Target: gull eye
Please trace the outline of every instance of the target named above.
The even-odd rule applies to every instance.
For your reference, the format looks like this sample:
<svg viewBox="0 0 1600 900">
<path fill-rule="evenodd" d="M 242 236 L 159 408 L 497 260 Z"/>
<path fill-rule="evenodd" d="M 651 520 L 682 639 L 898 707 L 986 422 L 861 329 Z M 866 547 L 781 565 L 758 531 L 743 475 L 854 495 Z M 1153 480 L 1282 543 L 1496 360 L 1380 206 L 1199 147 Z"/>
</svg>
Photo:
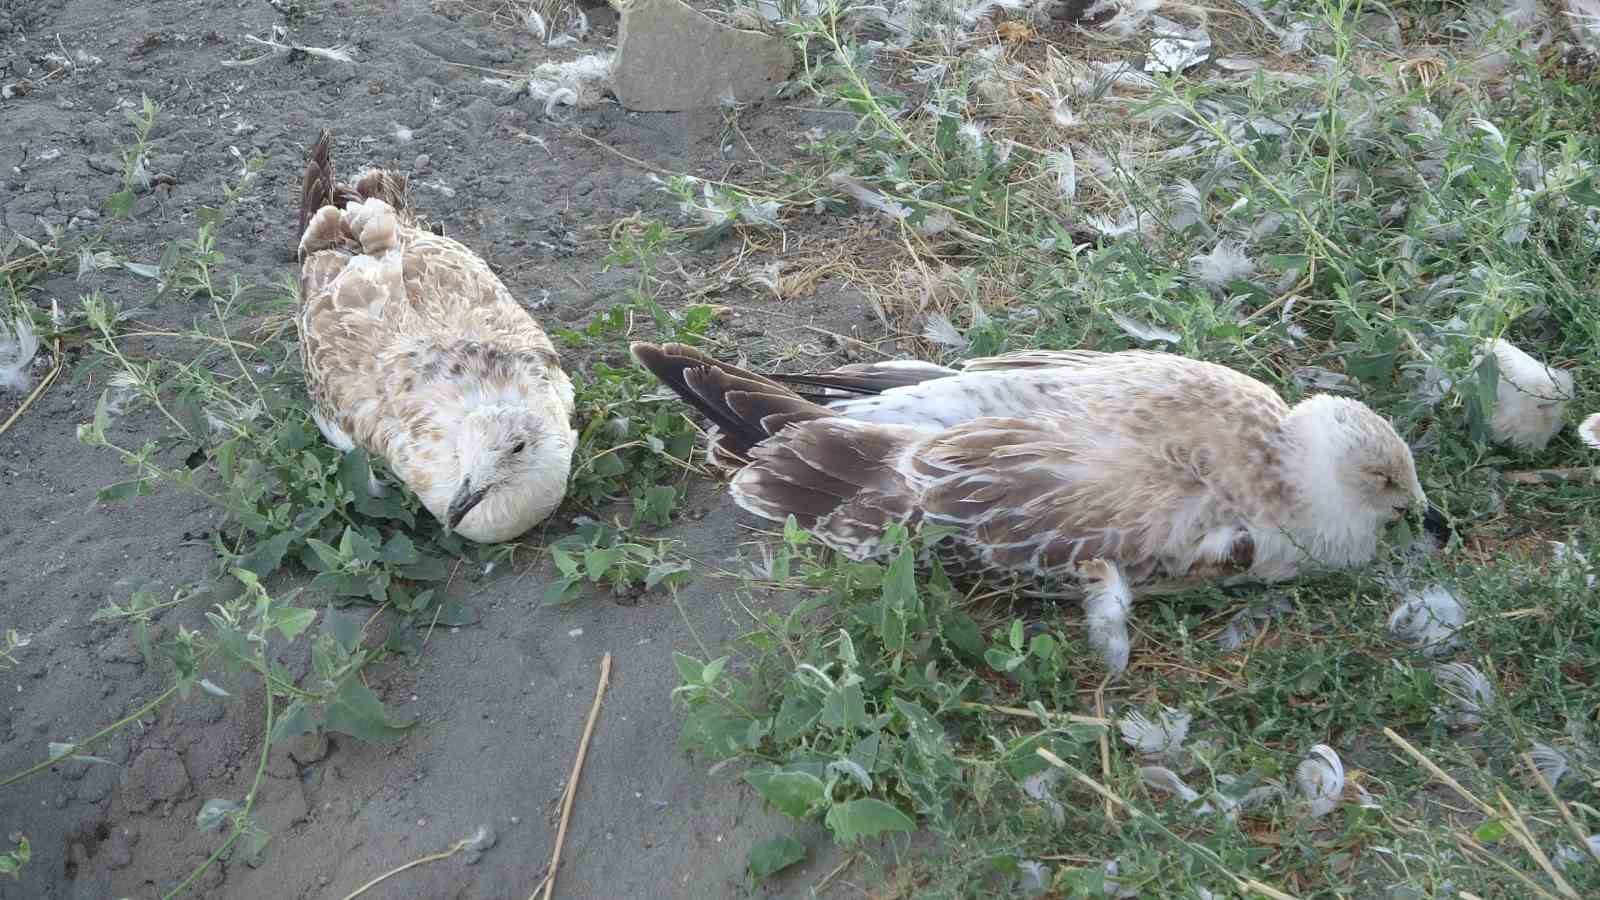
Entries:
<svg viewBox="0 0 1600 900">
<path fill-rule="evenodd" d="M 525 442 L 519 441 L 509 450 L 513 454 L 517 454 L 522 452 L 525 448 Z"/>
</svg>

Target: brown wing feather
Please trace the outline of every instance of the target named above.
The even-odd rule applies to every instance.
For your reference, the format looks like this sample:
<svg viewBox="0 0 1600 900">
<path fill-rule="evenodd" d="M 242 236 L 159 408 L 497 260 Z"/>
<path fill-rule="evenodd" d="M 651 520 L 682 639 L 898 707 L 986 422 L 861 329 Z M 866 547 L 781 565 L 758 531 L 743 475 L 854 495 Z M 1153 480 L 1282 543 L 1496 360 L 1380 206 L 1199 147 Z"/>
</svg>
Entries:
<svg viewBox="0 0 1600 900">
<path fill-rule="evenodd" d="M 714 423 L 719 433 L 713 452 L 724 460 L 748 461 L 751 449 L 790 425 L 834 415 L 829 411 L 764 376 L 715 359 L 687 345 L 672 343 L 660 345 L 638 342 L 629 347 L 633 358 Z"/>
</svg>

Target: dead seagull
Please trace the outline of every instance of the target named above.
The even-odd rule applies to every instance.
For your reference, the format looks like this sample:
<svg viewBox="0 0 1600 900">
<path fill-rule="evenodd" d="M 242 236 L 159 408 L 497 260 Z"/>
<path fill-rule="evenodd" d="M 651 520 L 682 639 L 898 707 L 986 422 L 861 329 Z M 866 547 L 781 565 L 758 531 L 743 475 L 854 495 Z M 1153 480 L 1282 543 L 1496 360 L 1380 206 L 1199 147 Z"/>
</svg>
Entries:
<svg viewBox="0 0 1600 900">
<path fill-rule="evenodd" d="M 360 173 L 352 187 L 335 182 L 326 130 L 313 147 L 303 178 L 300 214 L 301 308 L 297 324 L 316 424 L 329 442 L 344 452 L 358 446 L 382 458 L 436 518 L 469 540 L 487 543 L 511 540 L 548 516 L 563 500 L 577 435 L 571 425 L 575 392 L 547 335 L 481 259 L 461 243 L 421 228 L 407 201 L 405 176 L 373 168 Z"/>
<path fill-rule="evenodd" d="M 771 521 L 791 516 L 827 545 L 856 561 L 880 557 L 886 525 L 929 523 L 954 529 L 933 550 L 952 575 L 1004 577 L 1032 594 L 1083 598 L 1092 641 L 1114 672 L 1125 669 L 1129 650 L 1126 621 L 1133 593 L 1164 594 L 1205 582 L 1275 582 L 1289 579 L 1310 568 L 1355 566 L 1372 561 L 1383 529 L 1409 511 L 1423 511 L 1429 532 L 1448 540 L 1448 525 L 1423 494 L 1410 449 L 1387 421 L 1356 400 L 1312 395 L 1292 408 L 1267 385 L 1225 367 L 1158 352 L 1031 351 L 968 361 L 960 371 L 916 361 L 848 366 L 825 374 L 765 376 L 723 363 L 685 345 L 635 343 L 633 357 L 713 422 L 712 458 L 737 468 L 730 489 L 740 507 Z M 780 382 L 823 392 L 809 398 Z"/>
</svg>

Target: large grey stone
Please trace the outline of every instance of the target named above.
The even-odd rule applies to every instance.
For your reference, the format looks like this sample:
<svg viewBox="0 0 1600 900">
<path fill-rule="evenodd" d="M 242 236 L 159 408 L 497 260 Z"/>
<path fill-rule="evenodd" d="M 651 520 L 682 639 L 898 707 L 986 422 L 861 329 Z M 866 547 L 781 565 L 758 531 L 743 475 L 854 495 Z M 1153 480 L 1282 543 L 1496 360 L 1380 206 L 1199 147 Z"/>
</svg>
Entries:
<svg viewBox="0 0 1600 900">
<path fill-rule="evenodd" d="M 636 111 L 673 111 L 716 106 L 729 96 L 741 104 L 764 100 L 777 84 L 787 79 L 794 63 L 791 49 L 782 38 L 719 24 L 677 0 L 634 0 L 623 8 L 618 45 L 612 72 L 612 90 L 624 107 Z"/>
</svg>

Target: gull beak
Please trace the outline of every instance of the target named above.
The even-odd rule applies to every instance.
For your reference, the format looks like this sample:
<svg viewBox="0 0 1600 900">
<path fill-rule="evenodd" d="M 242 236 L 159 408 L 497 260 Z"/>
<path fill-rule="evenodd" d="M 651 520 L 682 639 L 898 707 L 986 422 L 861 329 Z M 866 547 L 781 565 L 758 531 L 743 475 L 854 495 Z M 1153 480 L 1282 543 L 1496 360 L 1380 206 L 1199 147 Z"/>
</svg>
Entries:
<svg viewBox="0 0 1600 900">
<path fill-rule="evenodd" d="M 481 502 L 488 492 L 488 488 L 481 488 L 474 490 L 469 479 L 463 478 L 460 487 L 454 496 L 447 510 L 446 521 L 447 528 L 453 531 L 464 517 Z"/>
</svg>

